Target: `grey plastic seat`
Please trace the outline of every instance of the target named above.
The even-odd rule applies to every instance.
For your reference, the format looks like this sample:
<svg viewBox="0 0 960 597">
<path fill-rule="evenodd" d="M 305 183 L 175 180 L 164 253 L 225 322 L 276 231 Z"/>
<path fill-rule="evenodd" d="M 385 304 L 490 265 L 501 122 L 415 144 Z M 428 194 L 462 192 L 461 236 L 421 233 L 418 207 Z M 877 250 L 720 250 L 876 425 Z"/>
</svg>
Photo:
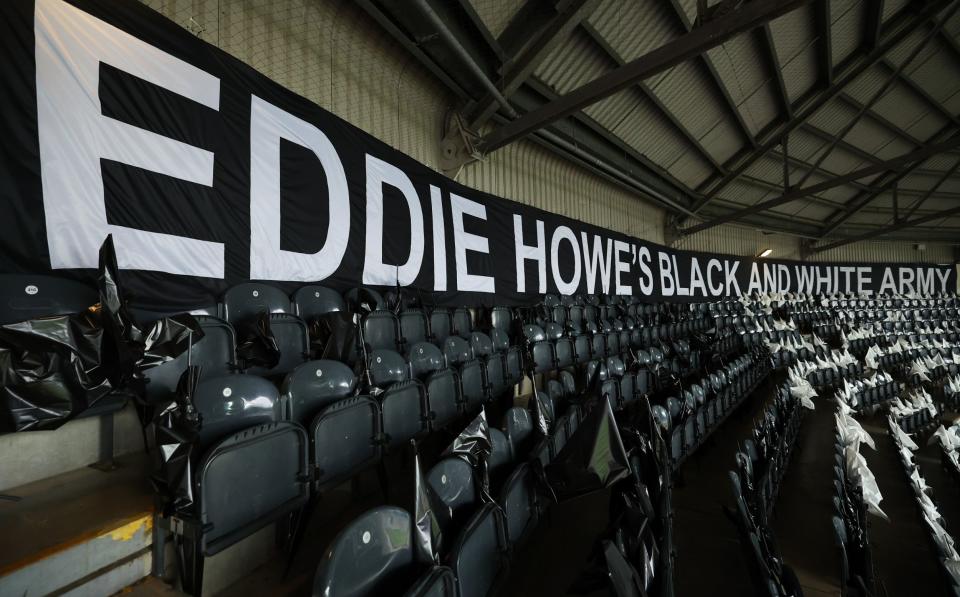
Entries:
<svg viewBox="0 0 960 597">
<path fill-rule="evenodd" d="M 404 595 L 404 597 L 457 597 L 457 593 L 456 578 L 450 568 L 441 566 L 434 566 L 421 576 L 416 582 Z"/>
<path fill-rule="evenodd" d="M 460 411 L 461 396 L 459 386 L 460 382 L 454 370 L 446 366 L 445 359 L 439 348 L 427 341 L 412 345 L 407 356 L 412 376 L 422 381 L 426 390 L 427 410 L 431 427 L 438 429 L 444 427 L 457 418 Z"/>
<path fill-rule="evenodd" d="M 386 308 L 386 302 L 380 293 L 370 288 L 352 288 L 346 292 L 343 296 L 348 308 L 358 313 L 365 311 L 371 312 L 377 310 L 381 310 Z"/>
<path fill-rule="evenodd" d="M 63 278 L 43 275 L 6 273 L 0 275 L 0 325 L 44 317 L 78 313 L 99 302 L 99 295 L 96 289 L 80 282 Z"/>
<path fill-rule="evenodd" d="M 265 379 L 244 375 L 231 375 L 207 379 L 198 384 L 193 401 L 203 422 L 195 443 L 201 456 L 195 464 L 192 484 L 199 518 L 186 521 L 197 526 L 195 536 L 184 543 L 182 557 L 187 569 L 184 574 L 186 585 L 199 585 L 202 581 L 203 557 L 213 555 L 304 505 L 309 496 L 306 434 L 301 426 L 281 420 L 280 406 L 276 387 Z M 237 500 L 236 495 L 243 495 L 245 499 Z"/>
<path fill-rule="evenodd" d="M 471 312 L 463 306 L 455 309 L 453 313 L 453 333 L 465 339 L 468 339 L 473 329 Z"/>
<path fill-rule="evenodd" d="M 399 344 L 399 325 L 397 319 L 390 311 L 378 310 L 369 313 L 364 317 L 362 325 L 363 335 L 363 340 L 370 350 L 387 349 L 397 351 Z"/>
<path fill-rule="evenodd" d="M 188 359 L 192 364 L 202 366 L 201 377 L 205 379 L 229 374 L 236 369 L 236 338 L 234 329 L 229 323 L 217 317 L 195 316 L 196 320 L 204 334 L 203 338 L 195 341 L 188 355 L 187 351 L 172 360 L 144 371 L 146 382 L 146 396 L 149 401 L 156 402 L 173 399 L 180 378 L 187 367 Z"/>
<path fill-rule="evenodd" d="M 510 308 L 501 306 L 496 306 L 491 309 L 490 319 L 491 317 L 491 327 L 496 330 L 509 334 L 513 318 Z"/>
<path fill-rule="evenodd" d="M 503 528 L 499 506 L 491 503 L 485 505 L 473 516 L 455 542 L 451 552 L 451 566 L 457 579 L 459 597 L 486 597 L 490 592 L 504 564 L 504 552 L 507 547 L 501 532 Z"/>
<path fill-rule="evenodd" d="M 461 364 L 459 371 L 461 395 L 462 402 L 466 411 L 471 412 L 478 411 L 480 406 L 489 400 L 488 385 L 486 378 L 486 371 L 483 364 L 480 360 L 474 359 Z"/>
<path fill-rule="evenodd" d="M 284 291 L 277 287 L 261 283 L 249 282 L 234 286 L 227 290 L 224 295 L 222 305 L 223 312 L 222 317 L 235 326 L 244 321 L 257 316 L 261 313 L 292 313 L 290 299 Z"/>
<path fill-rule="evenodd" d="M 473 349 L 466 340 L 457 336 L 451 336 L 444 341 L 443 346 L 443 352 L 449 365 L 461 365 L 474 359 Z"/>
<path fill-rule="evenodd" d="M 309 431 L 313 448 L 313 459 L 315 463 L 315 485 L 318 490 L 329 488 L 349 478 L 380 459 L 381 423 L 379 404 L 368 396 L 355 396 L 338 401 L 321 411 L 312 421 Z"/>
<path fill-rule="evenodd" d="M 271 330 L 280 352 L 280 358 L 276 365 L 271 368 L 257 366 L 248 368 L 247 372 L 255 375 L 268 376 L 285 375 L 310 358 L 310 348 L 309 333 L 306 323 L 295 315 L 284 313 L 271 313 L 269 317 Z"/>
<path fill-rule="evenodd" d="M 491 479 L 501 477 L 503 473 L 513 461 L 510 445 L 505 435 L 501 430 L 494 428 L 489 428 L 488 431 L 491 442 L 491 453 L 488 462 L 488 469 Z"/>
<path fill-rule="evenodd" d="M 530 448 L 530 444 L 534 439 L 532 419 L 528 410 L 519 406 L 513 406 L 504 413 L 504 419 L 502 427 L 511 447 L 511 452 L 514 460 L 519 460 L 525 457 Z"/>
<path fill-rule="evenodd" d="M 511 546 L 516 545 L 536 524 L 538 513 L 536 498 L 536 493 L 532 471 L 527 463 L 517 467 L 504 484 L 499 503 L 503 509 L 505 521 L 506 539 Z"/>
<path fill-rule="evenodd" d="M 281 388 L 281 398 L 287 420 L 295 421 L 305 425 L 322 409 L 353 394 L 357 385 L 356 377 L 350 367 L 338 361 L 328 360 L 313 360 L 302 364 L 289 373 L 284 379 Z"/>
<path fill-rule="evenodd" d="M 591 337 L 587 335 L 578 335 L 573 338 L 574 348 L 574 359 L 576 364 L 583 364 L 589 362 L 592 358 L 592 346 Z"/>
<path fill-rule="evenodd" d="M 410 367 L 408 363 L 402 356 L 392 349 L 376 349 L 369 354 L 368 369 L 372 385 L 385 388 L 392 384 L 410 379 Z"/>
<path fill-rule="evenodd" d="M 434 308 L 430 313 L 429 318 L 431 339 L 435 343 L 439 345 L 443 343 L 452 333 L 453 325 L 451 315 L 447 309 L 439 308 Z"/>
<path fill-rule="evenodd" d="M 392 506 L 381 506 L 368 511 L 353 521 L 342 530 L 325 553 L 315 576 L 312 594 L 316 597 L 348 596 L 353 597 L 376 597 L 389 594 L 398 594 L 402 587 L 409 587 L 416 582 L 420 568 L 417 553 L 412 534 L 413 524 L 410 514 L 403 509 Z"/>
<path fill-rule="evenodd" d="M 447 510 L 447 516 L 439 517 L 448 527 L 442 529 L 443 534 L 448 537 L 455 535 L 463 526 L 470 517 L 479 501 L 479 497 L 474 479 L 473 468 L 464 459 L 457 457 L 447 457 L 440 461 L 429 470 L 426 477 L 427 482 L 439 500 Z"/>
<path fill-rule="evenodd" d="M 554 345 L 554 350 L 557 368 L 562 368 L 571 366 L 576 363 L 576 358 L 573 340 L 568 337 L 562 337 L 555 340 Z"/>
<path fill-rule="evenodd" d="M 395 383 L 379 396 L 380 407 L 382 419 L 382 428 L 385 444 L 389 447 L 395 447 L 405 445 L 412 439 L 426 433 L 429 429 L 430 418 L 424 386 L 417 380 L 408 380 Z"/>
<path fill-rule="evenodd" d="M 429 335 L 428 322 L 426 315 L 420 309 L 408 309 L 401 312 L 399 316 L 400 333 L 400 337 L 405 345 L 426 341 Z"/>
<path fill-rule="evenodd" d="M 566 417 L 563 417 L 555 421 L 551 427 L 550 439 L 550 443 L 552 458 L 556 459 L 566 444 L 568 439 L 567 432 L 567 421 Z"/>
<path fill-rule="evenodd" d="M 346 304 L 342 297 L 335 290 L 319 285 L 308 285 L 300 288 L 292 295 L 294 313 L 306 321 L 310 321 L 329 313 L 346 311 Z"/>
</svg>

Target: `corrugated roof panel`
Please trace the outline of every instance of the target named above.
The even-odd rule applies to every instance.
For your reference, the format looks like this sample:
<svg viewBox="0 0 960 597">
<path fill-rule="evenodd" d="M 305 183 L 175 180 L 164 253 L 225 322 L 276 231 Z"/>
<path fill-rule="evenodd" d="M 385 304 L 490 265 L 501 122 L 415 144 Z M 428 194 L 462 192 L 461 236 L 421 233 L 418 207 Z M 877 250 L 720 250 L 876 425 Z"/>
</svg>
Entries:
<svg viewBox="0 0 960 597">
<path fill-rule="evenodd" d="M 525 0 L 470 0 L 471 4 L 478 15 L 495 39 L 499 36 L 509 23 L 511 19 L 525 2 Z"/>
<path fill-rule="evenodd" d="M 561 94 L 567 93 L 591 81 L 611 69 L 613 64 L 608 56 L 583 32 L 575 30 L 564 43 L 560 44 L 549 54 L 535 71 L 535 75 Z"/>
<path fill-rule="evenodd" d="M 826 170 L 836 175 L 841 175 L 864 167 L 869 164 L 860 157 L 852 153 L 841 148 L 837 147 L 832 150 L 822 163 L 822 167 Z"/>
<path fill-rule="evenodd" d="M 949 154 L 939 154 L 931 157 L 926 160 L 923 165 L 923 169 L 934 170 L 944 172 L 955 166 L 960 156 Z"/>
<path fill-rule="evenodd" d="M 752 205 L 762 200 L 775 196 L 774 192 L 757 185 L 735 180 L 725 187 L 718 195 L 719 198 L 741 206 L 747 206 Z"/>
<path fill-rule="evenodd" d="M 772 92 L 765 69 L 757 66 L 764 64 L 764 59 L 754 35 L 748 32 L 737 36 L 709 52 L 723 83 L 738 106 L 753 135 L 777 116 L 778 104 Z"/>
<path fill-rule="evenodd" d="M 874 66 L 859 73 L 858 76 L 844 89 L 848 94 L 862 104 L 867 104 L 886 83 L 890 77 L 890 73 L 886 70 L 880 67 Z"/>
<path fill-rule="evenodd" d="M 809 47 L 792 58 L 782 69 L 782 76 L 787 93 L 791 102 L 795 102 L 802 96 L 816 85 L 818 80 L 817 48 Z"/>
<path fill-rule="evenodd" d="M 586 107 L 583 111 L 586 115 L 594 119 L 602 126 L 608 130 L 612 131 L 635 109 L 638 101 L 646 99 L 637 87 L 630 87 Z"/>
<path fill-rule="evenodd" d="M 898 83 L 893 85 L 883 97 L 874 104 L 873 111 L 904 130 L 908 129 L 926 114 L 926 107 L 917 96 L 902 85 Z"/>
<path fill-rule="evenodd" d="M 768 155 L 757 160 L 744 172 L 749 176 L 766 181 L 771 184 L 778 185 L 782 185 L 782 164 L 781 159 Z M 790 171 L 792 181 L 798 176 L 796 167 L 791 166 Z"/>
<path fill-rule="evenodd" d="M 948 111 L 955 114 L 960 112 L 960 92 L 954 94 L 949 98 L 944 101 L 943 104 Z"/>
<path fill-rule="evenodd" d="M 689 61 L 678 65 L 652 89 L 664 105 L 693 136 L 699 139 L 705 135 L 719 122 L 726 119 L 727 115 L 711 88 L 711 83 L 702 76 L 702 71 Z"/>
<path fill-rule="evenodd" d="M 909 4 L 909 0 L 884 0 L 883 9 L 882 20 L 885 21 L 899 12 Z"/>
<path fill-rule="evenodd" d="M 791 157 L 810 162 L 827 143 L 826 141 L 815 135 L 806 131 L 802 128 L 798 128 L 790 133 L 788 143 L 788 149 Z"/>
<path fill-rule="evenodd" d="M 923 63 L 911 63 L 911 67 L 916 64 L 916 68 L 911 68 L 908 76 L 915 81 L 936 100 L 942 102 L 956 93 L 960 88 L 960 65 L 955 56 L 948 55 L 946 48 L 938 44 L 930 44 L 938 46 L 938 51 Z"/>
<path fill-rule="evenodd" d="M 620 0 L 604 0 L 589 17 L 588 21 L 625 60 L 630 61 L 664 45 L 679 35 L 681 30 L 679 21 L 668 2 L 624 2 Z"/>
<path fill-rule="evenodd" d="M 919 44 L 922 44 L 924 39 L 928 35 L 929 30 L 925 28 L 921 28 L 910 33 L 898 44 L 889 50 L 886 56 L 886 61 L 896 67 L 906 60 Z M 937 46 L 935 42 L 931 40 L 910 63 L 906 68 L 906 72 L 910 72 L 914 68 L 928 59 L 932 55 L 937 52 Z"/>
<path fill-rule="evenodd" d="M 839 64 L 856 50 L 862 40 L 862 34 L 864 18 L 862 2 L 849 3 L 831 2 L 832 24 L 831 28 L 833 57 L 834 65 Z M 837 7 L 836 4 L 843 4 L 848 6 Z M 846 9 L 842 12 L 838 12 L 840 8 Z"/>
<path fill-rule="evenodd" d="M 922 140 L 930 138 L 945 126 L 947 122 L 942 116 L 932 111 L 928 111 L 919 119 L 907 129 L 910 134 Z"/>
<path fill-rule="evenodd" d="M 944 27 L 944 31 L 949 34 L 955 37 L 960 37 L 960 13 L 955 13 L 947 22 Z"/>
<path fill-rule="evenodd" d="M 700 142 L 709 153 L 717 160 L 721 163 L 726 162 L 743 147 L 742 136 L 737 126 L 733 125 L 729 120 L 722 120 L 715 125 L 707 134 L 700 138 Z"/>
<path fill-rule="evenodd" d="M 679 158 L 681 154 L 691 152 L 685 139 L 668 123 L 664 120 L 655 106 L 646 99 L 635 102 L 635 108 L 626 115 L 611 132 L 621 138 L 628 144 L 657 164 L 665 169 Z"/>
<path fill-rule="evenodd" d="M 688 22 L 692 23 L 695 22 L 697 14 L 697 4 L 698 0 L 677 0 L 677 2 L 685 12 L 687 16 Z"/>
<path fill-rule="evenodd" d="M 671 174 L 690 188 L 695 188 L 707 179 L 714 171 L 711 165 L 695 151 L 686 151 L 673 163 L 667 169 Z"/>
<path fill-rule="evenodd" d="M 769 23 L 776 51 L 780 64 L 786 64 L 804 50 L 815 41 L 816 35 L 813 25 L 814 21 L 814 14 L 812 5 L 805 5 L 782 16 Z"/>
</svg>

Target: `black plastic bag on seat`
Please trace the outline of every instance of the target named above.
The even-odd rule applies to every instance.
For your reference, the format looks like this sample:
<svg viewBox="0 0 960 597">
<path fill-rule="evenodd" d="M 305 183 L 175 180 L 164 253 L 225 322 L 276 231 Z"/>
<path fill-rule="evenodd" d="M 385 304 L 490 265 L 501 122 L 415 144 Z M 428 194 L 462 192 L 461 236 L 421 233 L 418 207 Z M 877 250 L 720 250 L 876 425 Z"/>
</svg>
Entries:
<svg viewBox="0 0 960 597">
<path fill-rule="evenodd" d="M 274 368 L 279 362 L 281 354 L 279 347 L 270 326 L 270 315 L 266 312 L 261 312 L 257 316 L 245 320 L 239 323 L 237 329 L 238 340 L 237 351 L 237 356 L 244 368 L 255 367 L 262 367 L 268 369 Z"/>
</svg>

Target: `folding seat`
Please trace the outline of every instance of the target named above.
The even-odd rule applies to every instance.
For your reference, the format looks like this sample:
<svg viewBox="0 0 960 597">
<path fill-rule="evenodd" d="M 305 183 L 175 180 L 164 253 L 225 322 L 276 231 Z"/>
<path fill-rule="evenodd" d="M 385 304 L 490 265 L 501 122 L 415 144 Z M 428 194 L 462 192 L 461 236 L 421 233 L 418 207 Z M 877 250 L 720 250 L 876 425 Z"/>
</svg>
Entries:
<svg viewBox="0 0 960 597">
<path fill-rule="evenodd" d="M 492 486 L 500 486 L 498 481 L 502 479 L 505 473 L 509 472 L 510 466 L 513 462 L 512 454 L 510 444 L 504 433 L 500 430 L 494 427 L 489 427 L 488 432 L 491 443 L 491 453 L 488 462 L 488 471 L 491 481 Z"/>
<path fill-rule="evenodd" d="M 377 310 L 383 310 L 387 308 L 387 302 L 380 293 L 371 288 L 363 287 L 359 288 L 353 288 L 344 293 L 343 298 L 347 305 L 347 310 L 356 313 L 371 312 Z"/>
<path fill-rule="evenodd" d="M 192 400 L 203 423 L 195 441 L 197 460 L 192 463 L 193 478 L 189 480 L 193 491 L 196 513 L 177 515 L 191 529 L 184 531 L 185 539 L 181 546 L 181 561 L 185 567 L 182 575 L 185 591 L 199 593 L 202 586 L 203 558 L 218 553 L 229 546 L 300 508 L 306 503 L 309 493 L 308 446 L 307 435 L 300 425 L 282 420 L 277 388 L 265 379 L 246 375 L 230 375 L 207 379 L 198 384 Z"/>
<path fill-rule="evenodd" d="M 382 433 L 380 408 L 377 402 L 369 396 L 353 396 L 336 402 L 323 409 L 312 421 L 309 428 L 315 466 L 314 471 L 314 484 L 318 491 L 333 487 L 378 461 L 381 456 Z"/>
<path fill-rule="evenodd" d="M 426 480 L 438 499 L 446 507 L 448 516 L 440 517 L 441 531 L 444 536 L 451 539 L 462 529 L 473 513 L 479 500 L 479 496 L 476 485 L 473 468 L 465 459 L 450 456 L 441 460 L 430 469 L 426 476 Z"/>
<path fill-rule="evenodd" d="M 606 334 L 606 354 L 609 356 L 619 355 L 621 353 L 620 332 L 613 331 Z"/>
<path fill-rule="evenodd" d="M 563 336 L 554 340 L 554 349 L 556 368 L 563 368 L 571 366 L 577 362 L 574 341 L 572 338 Z"/>
<path fill-rule="evenodd" d="M 307 427 L 315 416 L 326 407 L 353 394 L 357 386 L 357 379 L 350 367 L 338 361 L 321 359 L 305 362 L 286 375 L 281 386 L 281 401 L 285 419 L 297 422 Z"/>
<path fill-rule="evenodd" d="M 423 385 L 417 380 L 410 380 L 410 366 L 404 358 L 393 350 L 373 350 L 369 356 L 368 369 L 371 384 L 383 390 L 377 397 L 380 405 L 383 438 L 386 445 L 390 447 L 407 444 L 410 440 L 427 432 L 429 424 L 429 412 Z"/>
<path fill-rule="evenodd" d="M 556 368 L 556 359 L 554 349 L 554 344 L 548 339 L 544 330 L 540 326 L 529 324 L 524 326 L 523 331 L 528 343 L 531 344 L 531 352 L 534 363 L 534 371 L 538 373 L 549 371 Z"/>
<path fill-rule="evenodd" d="M 100 302 L 99 294 L 95 288 L 73 280 L 51 276 L 28 274 L 0 273 L 0 325 L 14 323 L 37 318 L 78 313 Z"/>
<path fill-rule="evenodd" d="M 488 502 L 472 518 L 459 536 L 454 544 L 450 557 L 451 566 L 457 579 L 459 597 L 485 597 L 490 594 L 493 586 L 505 565 L 506 540 L 503 536 L 503 524 L 500 506 Z"/>
<path fill-rule="evenodd" d="M 566 417 L 563 417 L 558 420 L 555 420 L 549 437 L 550 443 L 551 454 L 552 460 L 556 458 L 566 444 L 567 440 L 567 421 Z"/>
<path fill-rule="evenodd" d="M 490 337 L 494 352 L 498 353 L 503 356 L 504 366 L 505 382 L 509 385 L 514 385 L 518 383 L 523 374 L 522 363 L 522 352 L 519 346 L 510 346 L 509 338 L 507 334 L 501 330 L 495 328 L 490 330 Z"/>
<path fill-rule="evenodd" d="M 307 285 L 298 289 L 292 296 L 294 313 L 305 321 L 309 322 L 328 313 L 346 311 L 346 304 L 342 297 L 334 290 L 323 286 L 315 285 Z"/>
<path fill-rule="evenodd" d="M 273 368 L 255 367 L 245 369 L 248 373 L 265 376 L 285 375 L 310 358 L 310 343 L 308 329 L 305 322 L 295 315 L 283 313 L 273 313 L 269 315 L 270 327 L 280 353 L 280 359 Z"/>
<path fill-rule="evenodd" d="M 590 337 L 591 345 L 591 353 L 594 358 L 602 358 L 607 356 L 606 335 L 599 332 L 594 334 Z"/>
<path fill-rule="evenodd" d="M 533 429 L 533 425 L 529 411 L 521 406 L 514 406 L 507 410 L 504 414 L 502 429 L 510 444 L 513 460 L 519 460 L 525 457 L 530 448 L 530 445 L 534 438 Z"/>
<path fill-rule="evenodd" d="M 574 376 L 570 370 L 563 370 L 559 372 L 559 378 L 563 388 L 565 398 L 572 398 L 577 395 L 576 384 Z"/>
<path fill-rule="evenodd" d="M 429 318 L 429 324 L 431 340 L 435 344 L 440 345 L 452 334 L 453 324 L 452 318 L 450 313 L 447 309 L 441 308 L 434 308 L 430 311 Z"/>
<path fill-rule="evenodd" d="M 172 360 L 144 371 L 146 398 L 153 403 L 168 400 L 174 397 L 180 378 L 187 367 L 188 359 L 194 365 L 202 366 L 201 374 L 204 379 L 228 374 L 236 370 L 236 339 L 233 327 L 224 320 L 210 316 L 194 316 L 205 336 L 194 342 L 191 348 Z"/>
<path fill-rule="evenodd" d="M 506 540 L 510 546 L 516 546 L 528 532 L 535 527 L 538 517 L 535 482 L 533 472 L 528 464 L 521 464 L 511 474 L 504 484 L 499 502 L 503 510 L 505 520 Z"/>
<path fill-rule="evenodd" d="M 367 351 L 382 349 L 397 351 L 400 346 L 399 340 L 400 336 L 398 320 L 394 314 L 385 310 L 379 310 L 368 313 L 364 318 L 362 324 L 363 340 L 366 346 Z"/>
<path fill-rule="evenodd" d="M 454 310 L 453 317 L 453 334 L 457 335 L 464 339 L 468 339 L 473 329 L 472 316 L 469 310 L 464 307 L 459 307 Z"/>
<path fill-rule="evenodd" d="M 573 338 L 574 350 L 574 362 L 577 364 L 584 364 L 592 359 L 592 348 L 591 337 L 587 335 L 578 335 Z"/>
<path fill-rule="evenodd" d="M 366 512 L 347 525 L 338 535 L 322 558 L 314 579 L 313 594 L 326 596 L 347 595 L 358 597 L 375 597 L 380 595 L 395 594 L 414 584 L 417 580 L 424 554 L 420 554 L 412 535 L 414 523 L 409 513 L 400 508 L 392 506 L 381 506 Z"/>
<path fill-rule="evenodd" d="M 434 566 L 421 576 L 419 580 L 404 594 L 404 597 L 457 597 L 457 591 L 456 578 L 450 568 L 442 566 Z"/>
<path fill-rule="evenodd" d="M 235 326 L 246 320 L 257 317 L 260 313 L 292 313 L 290 298 L 280 289 L 274 286 L 260 283 L 249 282 L 233 286 L 225 292 L 222 304 L 222 317 Z"/>
<path fill-rule="evenodd" d="M 408 346 L 415 343 L 427 341 L 429 337 L 429 328 L 426 314 L 421 309 L 405 309 L 399 314 L 400 342 L 403 346 Z"/>
<path fill-rule="evenodd" d="M 450 336 L 444 343 L 443 350 L 448 364 L 457 367 L 460 379 L 462 406 L 465 411 L 474 412 L 488 399 L 486 375 L 482 362 L 474 358 L 473 349 L 467 341 L 457 336 Z"/>
<path fill-rule="evenodd" d="M 610 405 L 612 410 L 617 410 L 621 407 L 620 385 L 619 380 L 611 377 L 602 381 L 600 389 L 600 393 L 602 397 L 606 398 Z"/>
<path fill-rule="evenodd" d="M 568 314 L 567 309 L 564 305 L 558 304 L 550 308 L 550 317 L 551 321 L 556 323 L 562 327 L 566 326 Z"/>
<path fill-rule="evenodd" d="M 573 326 L 582 327 L 585 321 L 584 314 L 584 307 L 577 305 L 570 305 L 568 308 L 568 323 Z"/>
<path fill-rule="evenodd" d="M 505 356 L 495 350 L 491 338 L 482 332 L 471 332 L 470 343 L 476 358 L 481 361 L 486 374 L 487 388 L 488 393 L 491 398 L 501 396 L 512 385 L 507 378 Z"/>
</svg>

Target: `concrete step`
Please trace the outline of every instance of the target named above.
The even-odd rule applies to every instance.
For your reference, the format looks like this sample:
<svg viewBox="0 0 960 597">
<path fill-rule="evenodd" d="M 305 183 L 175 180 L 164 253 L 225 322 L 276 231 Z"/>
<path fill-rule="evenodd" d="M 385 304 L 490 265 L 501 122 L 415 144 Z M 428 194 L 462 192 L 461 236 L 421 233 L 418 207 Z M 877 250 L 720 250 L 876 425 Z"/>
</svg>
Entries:
<svg viewBox="0 0 960 597">
<path fill-rule="evenodd" d="M 71 595 L 108 595 L 144 577 L 150 572 L 153 517 L 151 489 L 147 480 L 147 460 L 143 455 L 135 454 L 119 459 L 117 468 L 109 471 L 82 468 L 39 481 L 5 490 L 4 494 L 13 498 L 0 501 L 0 596 L 28 597 L 53 593 Z"/>
</svg>

